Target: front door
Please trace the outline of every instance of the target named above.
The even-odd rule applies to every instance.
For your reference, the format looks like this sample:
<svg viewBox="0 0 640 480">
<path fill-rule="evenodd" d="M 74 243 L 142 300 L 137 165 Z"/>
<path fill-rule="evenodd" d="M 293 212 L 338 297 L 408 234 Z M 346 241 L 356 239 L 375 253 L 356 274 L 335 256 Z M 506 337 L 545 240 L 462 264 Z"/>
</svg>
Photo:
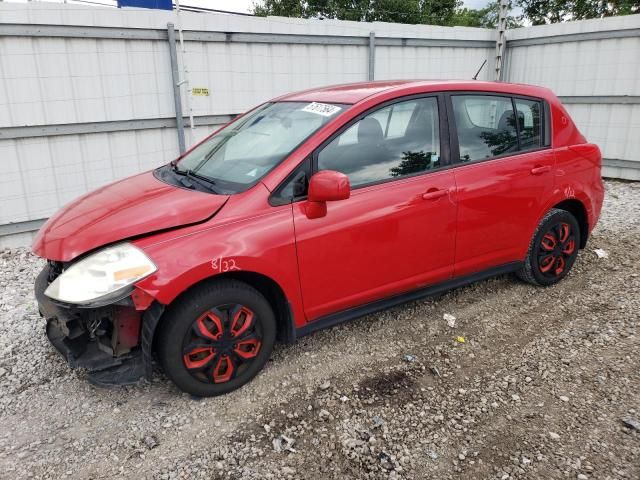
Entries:
<svg viewBox="0 0 640 480">
<path fill-rule="evenodd" d="M 336 170 L 347 174 L 351 183 L 352 193 L 350 199 L 328 203 L 326 217 L 307 219 L 303 201 L 293 204 L 294 221 L 303 300 L 307 319 L 312 320 L 336 312 L 449 279 L 452 274 L 455 246 L 456 222 L 455 185 L 452 170 L 443 170 L 440 155 L 440 124 L 438 116 L 438 100 L 435 96 L 409 99 L 379 108 L 350 125 L 316 152 L 314 159 L 317 170 Z"/>
</svg>

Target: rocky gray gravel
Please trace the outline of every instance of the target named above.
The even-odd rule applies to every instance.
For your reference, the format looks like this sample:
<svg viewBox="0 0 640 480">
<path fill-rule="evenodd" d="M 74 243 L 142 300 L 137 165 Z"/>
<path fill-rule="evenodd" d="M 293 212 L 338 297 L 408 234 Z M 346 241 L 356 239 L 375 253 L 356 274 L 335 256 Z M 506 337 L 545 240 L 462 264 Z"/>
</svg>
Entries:
<svg viewBox="0 0 640 480">
<path fill-rule="evenodd" d="M 300 340 L 296 345 L 278 346 L 265 371 L 247 386 L 227 396 L 197 401 L 178 392 L 158 370 L 150 383 L 105 390 L 88 385 L 82 372 L 71 371 L 46 340 L 32 295 L 32 283 L 43 262 L 24 250 L 0 250 L 0 478 L 160 478 L 449 479 L 487 478 L 640 479 L 640 339 L 640 183 L 607 182 L 605 205 L 600 223 L 568 278 L 552 288 L 536 288 L 504 276 L 367 317 Z M 593 249 L 603 249 L 609 257 L 599 259 Z"/>
</svg>

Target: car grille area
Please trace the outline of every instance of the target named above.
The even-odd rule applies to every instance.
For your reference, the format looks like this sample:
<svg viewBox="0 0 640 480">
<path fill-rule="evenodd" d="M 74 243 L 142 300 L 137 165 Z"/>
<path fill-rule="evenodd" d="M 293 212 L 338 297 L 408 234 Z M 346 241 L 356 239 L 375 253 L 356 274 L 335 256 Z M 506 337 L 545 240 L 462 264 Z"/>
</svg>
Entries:
<svg viewBox="0 0 640 480">
<path fill-rule="evenodd" d="M 46 320 L 46 334 L 51 343 L 66 360 L 72 368 L 80 368 L 88 370 L 90 380 L 97 385 L 109 386 L 116 384 L 133 383 L 144 375 L 144 367 L 138 341 L 138 333 L 140 329 L 141 316 L 132 305 L 117 304 L 94 308 L 85 308 L 57 302 L 43 295 L 49 284 L 63 272 L 63 265 L 59 262 L 48 262 L 36 279 L 35 293 L 40 313 Z M 123 336 L 124 329 L 137 331 L 134 335 Z"/>
</svg>

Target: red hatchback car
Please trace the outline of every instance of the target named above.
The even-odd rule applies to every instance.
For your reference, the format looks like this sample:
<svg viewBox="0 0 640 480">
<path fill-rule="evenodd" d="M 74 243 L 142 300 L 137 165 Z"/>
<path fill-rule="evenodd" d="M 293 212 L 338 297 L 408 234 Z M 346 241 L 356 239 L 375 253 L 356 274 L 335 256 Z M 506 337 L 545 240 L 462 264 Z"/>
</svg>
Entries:
<svg viewBox="0 0 640 480">
<path fill-rule="evenodd" d="M 549 90 L 533 86 L 473 81 L 391 81 L 334 86 L 285 95 L 253 109 L 222 128 L 170 164 L 105 186 L 67 205 L 43 226 L 34 242 L 33 252 L 49 261 L 36 281 L 35 291 L 41 313 L 47 320 L 47 336 L 72 366 L 86 368 L 93 383 L 104 385 L 130 383 L 150 374 L 154 352 L 167 375 L 182 390 L 202 397 L 226 393 L 248 382 L 266 364 L 276 340 L 290 342 L 313 331 L 408 301 L 509 271 L 536 285 L 552 285 L 567 275 L 599 217 L 603 198 L 600 150 L 582 136 L 559 101 Z"/>
</svg>

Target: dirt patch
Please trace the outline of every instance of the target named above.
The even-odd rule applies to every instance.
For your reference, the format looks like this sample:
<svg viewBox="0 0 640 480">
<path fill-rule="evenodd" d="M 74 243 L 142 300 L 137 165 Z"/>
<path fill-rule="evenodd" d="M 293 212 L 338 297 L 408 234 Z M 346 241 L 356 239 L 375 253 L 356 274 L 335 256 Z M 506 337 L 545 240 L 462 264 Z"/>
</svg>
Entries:
<svg viewBox="0 0 640 480">
<path fill-rule="evenodd" d="M 393 401 L 398 402 L 411 396 L 415 386 L 415 380 L 411 378 L 409 373 L 405 371 L 393 371 L 391 372 L 382 372 L 372 377 L 366 378 L 359 383 L 359 388 L 356 394 L 363 403 L 373 404 L 383 402 L 393 398 Z"/>
</svg>

